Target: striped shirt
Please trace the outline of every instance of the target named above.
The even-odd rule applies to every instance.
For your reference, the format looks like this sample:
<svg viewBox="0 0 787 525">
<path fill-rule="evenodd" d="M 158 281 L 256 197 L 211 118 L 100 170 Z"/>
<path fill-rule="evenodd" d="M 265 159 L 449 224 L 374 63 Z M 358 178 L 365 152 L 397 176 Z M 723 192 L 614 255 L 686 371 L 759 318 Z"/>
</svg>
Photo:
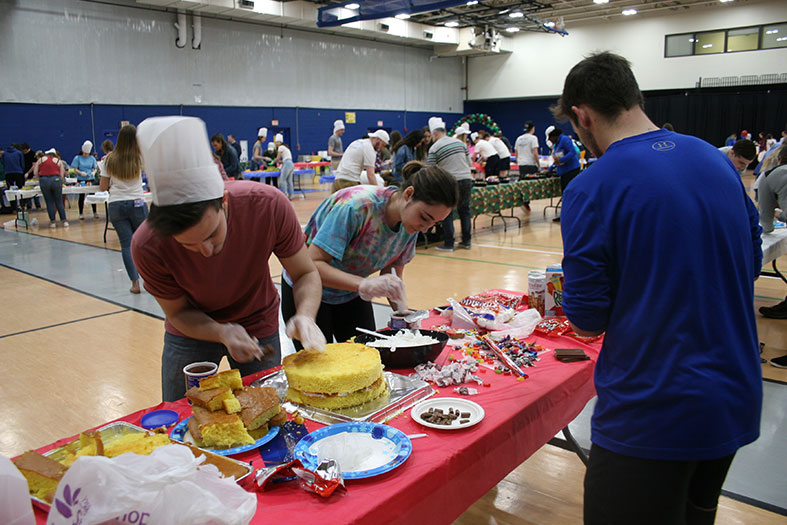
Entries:
<svg viewBox="0 0 787 525">
<path fill-rule="evenodd" d="M 471 164 L 469 155 L 466 147 L 460 140 L 445 136 L 435 142 L 429 149 L 426 161 L 428 165 L 436 165 L 442 168 L 452 175 L 458 180 L 472 179 L 470 168 Z"/>
</svg>

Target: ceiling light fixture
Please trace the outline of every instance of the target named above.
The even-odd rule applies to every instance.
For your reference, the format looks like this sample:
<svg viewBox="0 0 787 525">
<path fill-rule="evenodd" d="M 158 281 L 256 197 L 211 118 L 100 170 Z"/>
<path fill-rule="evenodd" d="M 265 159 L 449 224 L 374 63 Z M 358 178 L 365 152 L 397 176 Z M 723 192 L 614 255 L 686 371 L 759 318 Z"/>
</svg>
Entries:
<svg viewBox="0 0 787 525">
<path fill-rule="evenodd" d="M 605 4 L 609 3 L 609 0 L 593 0 L 594 4 Z"/>
<path fill-rule="evenodd" d="M 513 33 L 520 31 L 520 28 L 518 27 L 512 26 L 506 28 L 506 32 Z"/>
<path fill-rule="evenodd" d="M 524 17 L 524 14 L 521 12 L 517 12 L 519 11 L 511 13 L 508 16 L 511 18 L 520 18 Z"/>
<path fill-rule="evenodd" d="M 689 42 L 693 42 L 692 43 L 696 41 L 694 38 L 690 38 L 689 41 Z"/>
<path fill-rule="evenodd" d="M 459 26 L 459 23 L 456 21 L 449 21 L 449 22 L 444 23 L 445 27 L 454 28 Z"/>
<path fill-rule="evenodd" d="M 783 41 L 787 40 L 787 37 L 780 37 L 775 39 L 777 40 L 775 41 Z"/>
<path fill-rule="evenodd" d="M 777 29 L 774 29 L 766 31 L 766 34 L 774 34 L 779 32 L 779 30 Z"/>
<path fill-rule="evenodd" d="M 347 9 L 354 10 L 358 10 L 360 7 L 361 6 L 357 3 L 349 3 L 351 4 L 346 4 L 344 7 Z"/>
<path fill-rule="evenodd" d="M 702 45 L 702 48 L 705 49 L 713 47 L 713 44 L 706 44 Z"/>
<path fill-rule="evenodd" d="M 721 3 L 726 3 L 731 2 L 734 0 L 720 0 Z"/>
<path fill-rule="evenodd" d="M 395 18 L 402 20 L 406 20 L 410 18 L 410 15 L 406 13 L 400 13 L 396 15 L 395 14 Z"/>
<path fill-rule="evenodd" d="M 466 5 L 470 6 L 475 5 L 479 3 L 478 0 L 469 0 Z"/>
<path fill-rule="evenodd" d="M 626 9 L 622 11 L 622 14 L 625 16 L 629 16 L 637 14 L 638 11 L 635 9 Z"/>
</svg>

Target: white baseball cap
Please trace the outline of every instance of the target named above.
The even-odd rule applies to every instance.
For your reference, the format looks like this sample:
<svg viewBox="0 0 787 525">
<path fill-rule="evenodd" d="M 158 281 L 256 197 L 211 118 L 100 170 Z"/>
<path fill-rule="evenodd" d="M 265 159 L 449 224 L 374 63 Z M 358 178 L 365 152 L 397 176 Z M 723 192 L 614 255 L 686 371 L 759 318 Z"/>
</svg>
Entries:
<svg viewBox="0 0 787 525">
<path fill-rule="evenodd" d="M 259 128 L 257 136 L 260 137 L 267 137 L 267 132 L 268 132 L 267 128 L 263 127 L 261 128 Z"/>
<path fill-rule="evenodd" d="M 194 117 L 171 116 L 147 118 L 137 127 L 137 137 L 151 191 L 153 203 L 158 206 L 167 206 L 211 200 L 222 197 L 225 191 L 224 184 L 217 166 L 214 161 L 205 124 L 201 119 Z"/>
<path fill-rule="evenodd" d="M 456 128 L 454 135 L 454 137 L 458 137 L 462 135 L 466 135 L 470 133 L 469 124 L 465 122 Z"/>
<path fill-rule="evenodd" d="M 369 134 L 369 138 L 377 138 L 381 140 L 386 144 L 390 144 L 390 139 L 389 134 L 384 130 L 381 129 Z"/>
<path fill-rule="evenodd" d="M 548 140 L 548 138 L 553 130 L 555 129 L 555 126 L 553 125 L 551 126 L 549 126 L 545 131 L 545 136 Z"/>
<path fill-rule="evenodd" d="M 44 153 L 46 154 L 55 154 L 57 153 L 55 148 L 51 148 Z"/>
<path fill-rule="evenodd" d="M 92 151 L 93 145 L 91 141 L 87 140 L 82 144 L 81 150 L 83 153 L 88 154 Z"/>
<path fill-rule="evenodd" d="M 478 136 L 478 133 L 476 132 L 474 132 L 470 134 L 470 136 L 471 140 L 475 141 Z"/>
<path fill-rule="evenodd" d="M 428 121 L 428 126 L 431 133 L 436 129 L 440 128 L 445 129 L 446 126 L 444 121 L 439 117 L 431 117 Z"/>
<path fill-rule="evenodd" d="M 277 142 L 283 142 L 283 135 L 279 133 L 274 136 L 274 143 Z"/>
<path fill-rule="evenodd" d="M 333 124 L 333 126 L 334 132 L 345 129 L 344 121 L 340 120 L 336 120 Z"/>
</svg>

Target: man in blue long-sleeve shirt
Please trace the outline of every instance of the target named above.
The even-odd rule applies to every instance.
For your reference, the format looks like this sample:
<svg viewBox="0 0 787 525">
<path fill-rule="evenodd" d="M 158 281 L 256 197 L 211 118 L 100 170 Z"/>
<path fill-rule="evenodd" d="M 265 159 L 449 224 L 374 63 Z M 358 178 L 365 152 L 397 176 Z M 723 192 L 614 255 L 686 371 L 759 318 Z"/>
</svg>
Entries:
<svg viewBox="0 0 787 525">
<path fill-rule="evenodd" d="M 712 523 L 723 481 L 737 449 L 759 438 L 762 384 L 753 301 L 753 283 L 759 274 L 762 257 L 758 214 L 730 160 L 701 139 L 659 129 L 643 111 L 643 99 L 627 59 L 607 52 L 592 55 L 575 66 L 567 76 L 562 96 L 553 110 L 557 119 L 570 119 L 575 131 L 598 160 L 571 182 L 564 193 L 562 215 L 565 283 L 562 308 L 579 335 L 606 333 L 594 374 L 598 398 L 591 424 L 592 447 L 585 482 L 585 524 L 621 524 Z"/>
</svg>

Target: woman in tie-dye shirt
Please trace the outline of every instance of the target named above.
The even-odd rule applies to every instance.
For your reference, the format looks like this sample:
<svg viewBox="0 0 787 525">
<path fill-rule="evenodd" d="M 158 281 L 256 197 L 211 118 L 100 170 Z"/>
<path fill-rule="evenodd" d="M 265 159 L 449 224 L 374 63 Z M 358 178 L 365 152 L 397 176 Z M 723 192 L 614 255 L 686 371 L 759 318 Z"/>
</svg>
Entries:
<svg viewBox="0 0 787 525">
<path fill-rule="evenodd" d="M 395 309 L 406 305 L 403 283 L 400 279 L 405 265 L 414 257 L 417 233 L 426 231 L 451 213 L 457 201 L 457 184 L 453 176 L 437 166 L 420 167 L 405 181 L 401 190 L 395 187 L 355 186 L 338 191 L 326 199 L 315 211 L 305 229 L 308 251 L 319 270 L 323 285 L 322 301 L 316 321 L 330 343 L 335 337 L 338 342 L 343 342 L 354 335 L 356 326 L 375 329 L 371 298 L 386 297 Z M 285 272 L 282 284 L 282 311 L 285 321 L 294 314 L 294 301 L 290 279 Z M 381 276 L 372 276 L 379 271 Z"/>
</svg>

